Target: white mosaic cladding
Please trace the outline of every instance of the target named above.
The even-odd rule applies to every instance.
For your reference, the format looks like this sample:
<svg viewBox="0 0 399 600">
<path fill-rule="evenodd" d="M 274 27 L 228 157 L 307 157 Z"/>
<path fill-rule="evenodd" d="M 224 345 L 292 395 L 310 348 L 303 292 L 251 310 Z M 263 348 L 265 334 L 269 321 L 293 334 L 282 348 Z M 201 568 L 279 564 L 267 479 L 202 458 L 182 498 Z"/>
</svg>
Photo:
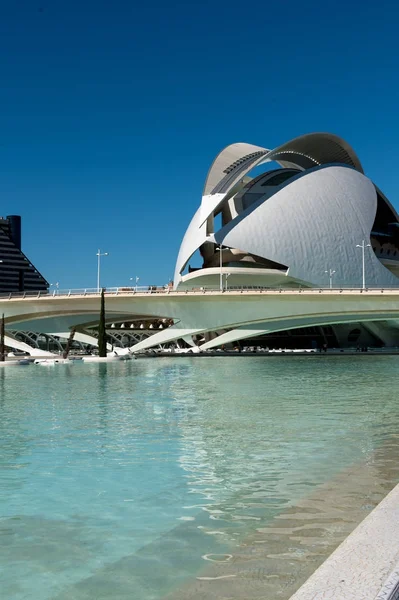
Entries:
<svg viewBox="0 0 399 600">
<path fill-rule="evenodd" d="M 373 183 L 365 176 L 351 168 L 340 166 L 325 166 L 305 173 L 287 184 L 265 201 L 260 200 L 214 235 L 217 242 L 230 247 L 243 249 L 255 255 L 264 257 L 289 267 L 289 275 L 300 280 L 309 281 L 316 285 L 325 285 L 325 268 L 335 268 L 334 285 L 360 285 L 362 269 L 362 254 L 358 246 L 364 239 L 368 244 L 377 208 L 377 195 Z M 397 284 L 397 278 L 384 267 L 371 250 L 367 249 L 365 256 L 367 284 L 372 287 L 387 287 Z"/>
</svg>

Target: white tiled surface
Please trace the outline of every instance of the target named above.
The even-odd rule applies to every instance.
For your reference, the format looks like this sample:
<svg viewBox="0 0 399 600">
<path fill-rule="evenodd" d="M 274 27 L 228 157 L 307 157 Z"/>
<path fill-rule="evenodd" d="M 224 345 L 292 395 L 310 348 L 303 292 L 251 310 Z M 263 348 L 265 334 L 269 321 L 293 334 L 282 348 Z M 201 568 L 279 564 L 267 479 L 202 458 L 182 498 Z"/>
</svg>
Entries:
<svg viewBox="0 0 399 600">
<path fill-rule="evenodd" d="M 395 593 L 396 584 L 399 580 L 399 484 L 383 500 L 346 539 L 291 598 L 291 600 L 386 600 L 396 598 Z"/>
</svg>

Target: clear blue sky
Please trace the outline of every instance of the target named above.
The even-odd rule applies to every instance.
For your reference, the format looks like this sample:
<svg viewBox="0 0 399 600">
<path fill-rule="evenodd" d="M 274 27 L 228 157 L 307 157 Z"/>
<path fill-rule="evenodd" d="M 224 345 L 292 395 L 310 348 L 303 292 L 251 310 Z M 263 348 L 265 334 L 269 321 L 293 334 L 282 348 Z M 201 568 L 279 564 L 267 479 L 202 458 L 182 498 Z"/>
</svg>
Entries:
<svg viewBox="0 0 399 600">
<path fill-rule="evenodd" d="M 298 135 L 314 131 L 328 131 L 343 136 L 356 150 L 368 174 L 397 207 L 399 200 L 396 178 L 399 94 L 398 77 L 399 54 L 398 25 L 399 9 L 393 0 L 368 3 L 362 0 L 330 1 L 238 2 L 234 0 L 205 2 L 109 0 L 0 0 L 0 214 L 21 214 L 23 219 L 23 250 L 50 282 L 59 281 L 61 287 L 96 286 L 96 248 L 110 252 L 102 264 L 103 285 L 128 285 L 129 277 L 140 276 L 140 284 L 165 283 L 172 275 L 181 238 L 200 200 L 203 182 L 214 155 L 227 144 L 241 140 L 272 147 Z"/>
</svg>

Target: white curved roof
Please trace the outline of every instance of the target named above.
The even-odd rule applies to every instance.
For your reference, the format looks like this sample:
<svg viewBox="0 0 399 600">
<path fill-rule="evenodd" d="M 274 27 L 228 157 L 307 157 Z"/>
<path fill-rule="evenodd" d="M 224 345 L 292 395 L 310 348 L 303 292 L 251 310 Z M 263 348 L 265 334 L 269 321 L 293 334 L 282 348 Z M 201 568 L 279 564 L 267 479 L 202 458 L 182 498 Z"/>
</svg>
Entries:
<svg viewBox="0 0 399 600">
<path fill-rule="evenodd" d="M 355 175 L 364 175 L 362 166 L 355 152 L 347 142 L 338 136 L 328 133 L 312 133 L 297 137 L 272 150 L 248 143 L 235 143 L 224 148 L 215 159 L 208 173 L 203 193 L 201 205 L 194 216 L 182 242 L 176 266 L 175 285 L 179 283 L 182 271 L 190 258 L 205 241 L 212 241 L 222 242 L 233 247 L 243 247 L 247 250 L 246 241 L 252 249 L 253 241 L 249 243 L 250 232 L 245 231 L 245 239 L 240 240 L 244 232 L 241 226 L 236 229 L 240 231 L 239 239 L 226 239 L 235 236 L 228 225 L 214 236 L 212 227 L 208 232 L 207 221 L 210 215 L 218 213 L 231 196 L 238 193 L 240 186 L 244 186 L 246 175 L 255 167 L 266 162 L 275 161 L 285 168 L 293 168 L 311 173 L 317 167 L 337 166 L 352 167 L 343 171 L 337 170 L 330 172 L 337 174 L 342 181 L 347 181 L 359 187 L 361 179 L 356 179 Z M 331 178 L 322 181 L 322 173 L 305 181 L 323 184 L 317 193 L 328 196 L 323 188 L 324 183 L 332 185 Z M 366 209 L 367 201 L 359 211 L 368 213 L 370 220 L 372 211 L 376 209 L 374 202 L 375 194 L 368 192 L 373 208 Z M 284 212 L 284 219 L 289 220 L 290 212 L 285 204 L 280 204 L 276 210 Z M 366 228 L 360 233 L 355 226 L 359 239 L 367 239 Z M 276 245 L 281 245 L 278 236 L 269 232 Z M 267 257 L 272 260 L 274 253 L 273 248 L 267 248 Z M 313 198 L 312 209 L 319 211 L 317 200 Z M 256 226 L 246 213 L 247 223 Z M 346 171 L 354 172 L 353 179 L 349 173 L 345 176 Z M 268 203 L 267 211 L 273 205 Z M 298 182 L 299 188 L 303 182 Z M 291 245 L 295 246 L 293 239 Z M 323 276 L 324 269 L 320 272 Z"/>
<path fill-rule="evenodd" d="M 336 272 L 334 279 L 336 285 L 360 285 L 362 274 L 362 254 L 357 246 L 363 240 L 369 242 L 377 208 L 377 193 L 372 181 L 356 170 L 342 165 L 326 165 L 298 175 L 277 191 L 265 202 L 261 199 L 215 234 L 216 242 L 231 248 L 241 248 L 254 255 L 263 257 L 289 267 L 288 276 L 322 286 L 326 282 L 325 270 L 332 267 Z M 365 254 L 367 281 L 369 286 L 383 287 L 396 285 L 398 279 L 385 268 L 370 248 Z"/>
<path fill-rule="evenodd" d="M 270 151 L 262 147 L 246 143 L 234 143 L 224 148 L 216 157 L 208 173 L 203 192 L 204 195 L 222 192 L 219 188 L 221 183 L 228 182 L 236 175 L 241 176 L 242 171 L 248 171 Z"/>
<path fill-rule="evenodd" d="M 196 251 L 207 239 L 205 224 L 201 220 L 201 206 L 194 215 L 188 227 L 181 244 L 175 268 L 174 281 L 177 282 L 180 280 L 180 274 L 190 258 Z"/>
<path fill-rule="evenodd" d="M 224 148 L 215 159 L 208 173 L 204 189 L 203 195 L 219 193 L 225 193 L 241 178 L 255 166 L 264 162 L 275 161 L 279 163 L 284 167 L 294 166 L 305 169 L 324 164 L 339 163 L 350 165 L 363 174 L 363 168 L 355 152 L 347 142 L 338 136 L 328 133 L 312 133 L 300 136 L 272 150 L 246 143 L 235 143 Z"/>
<path fill-rule="evenodd" d="M 336 163 L 346 164 L 353 167 L 363 174 L 363 168 L 356 154 L 349 144 L 339 137 L 335 135 L 327 133 L 313 133 L 300 136 L 286 143 L 270 152 L 267 156 L 267 160 L 273 160 L 278 162 L 285 167 L 287 162 L 295 165 L 303 169 L 325 164 Z"/>
</svg>

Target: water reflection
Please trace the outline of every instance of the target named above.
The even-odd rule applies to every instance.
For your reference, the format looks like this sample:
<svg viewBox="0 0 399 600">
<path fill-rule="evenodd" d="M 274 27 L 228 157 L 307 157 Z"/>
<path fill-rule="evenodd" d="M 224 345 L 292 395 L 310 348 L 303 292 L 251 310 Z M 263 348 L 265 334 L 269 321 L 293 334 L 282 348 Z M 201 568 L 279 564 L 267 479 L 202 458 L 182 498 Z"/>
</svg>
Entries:
<svg viewBox="0 0 399 600">
<path fill-rule="evenodd" d="M 4 368 L 0 368 L 0 411 L 3 407 L 5 402 L 5 390 L 6 368 L 2 367 Z"/>
<path fill-rule="evenodd" d="M 21 600 L 28 590 L 35 590 L 31 600 L 53 598 L 100 598 L 104 597 L 176 598 L 252 598 L 267 590 L 270 596 L 287 597 L 312 565 L 320 561 L 397 480 L 398 437 L 395 426 L 399 408 L 395 395 L 397 357 L 364 357 L 320 359 L 256 359 L 234 358 L 137 360 L 130 363 L 60 365 L 57 369 L 34 368 L 0 371 L 0 455 L 1 516 L 8 552 L 1 559 L 14 565 L 6 582 L 9 599 Z M 44 535 L 50 528 L 58 541 L 53 563 Z M 208 559 L 217 556 L 232 557 L 227 560 Z"/>
</svg>

